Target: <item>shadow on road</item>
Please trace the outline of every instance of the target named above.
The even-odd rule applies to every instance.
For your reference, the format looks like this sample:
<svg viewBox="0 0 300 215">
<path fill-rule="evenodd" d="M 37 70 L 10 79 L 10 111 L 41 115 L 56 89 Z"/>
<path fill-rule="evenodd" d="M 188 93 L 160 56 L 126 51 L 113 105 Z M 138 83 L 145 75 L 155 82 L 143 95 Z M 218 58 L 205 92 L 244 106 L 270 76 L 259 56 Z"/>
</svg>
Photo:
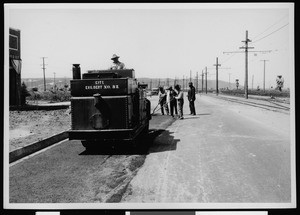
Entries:
<svg viewBox="0 0 300 215">
<path fill-rule="evenodd" d="M 210 113 L 202 113 L 200 114 L 196 114 L 196 116 L 211 115 Z"/>
<path fill-rule="evenodd" d="M 199 116 L 212 115 L 208 113 L 207 113 L 203 113 L 203 114 L 189 115 L 184 115 L 184 120 L 197 119 L 201 117 Z"/>
<path fill-rule="evenodd" d="M 176 150 L 177 146 L 177 143 L 181 140 L 177 139 L 174 139 L 173 132 L 168 131 L 170 130 L 166 130 L 157 136 L 156 134 L 154 138 L 152 138 L 151 144 L 148 151 L 149 155 L 151 153 L 155 153 L 159 152 Z M 155 134 L 155 131 L 154 132 Z M 150 134 L 151 136 L 151 133 Z"/>
<path fill-rule="evenodd" d="M 180 140 L 178 139 L 174 139 L 173 132 L 169 132 L 169 130 L 161 129 L 151 129 L 147 135 L 138 138 L 133 142 L 127 142 L 125 141 L 113 143 L 112 142 L 108 142 L 104 144 L 100 144 L 96 147 L 86 148 L 87 149 L 78 155 L 146 155 L 152 153 L 167 151 L 176 150 L 177 144 Z"/>
</svg>

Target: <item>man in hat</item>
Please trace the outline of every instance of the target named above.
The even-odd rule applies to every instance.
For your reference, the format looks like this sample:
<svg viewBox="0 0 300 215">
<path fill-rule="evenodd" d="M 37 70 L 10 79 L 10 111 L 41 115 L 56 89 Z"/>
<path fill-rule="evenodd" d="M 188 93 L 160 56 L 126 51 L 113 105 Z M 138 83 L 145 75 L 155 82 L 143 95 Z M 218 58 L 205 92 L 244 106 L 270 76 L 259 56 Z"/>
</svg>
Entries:
<svg viewBox="0 0 300 215">
<path fill-rule="evenodd" d="M 189 86 L 188 95 L 187 95 L 189 103 L 190 111 L 190 115 L 196 115 L 194 102 L 196 98 L 195 95 L 195 87 L 194 87 L 192 82 L 189 82 Z"/>
<path fill-rule="evenodd" d="M 162 115 L 164 115 L 164 108 L 166 111 L 167 115 L 169 115 L 169 111 L 167 102 L 166 97 L 167 99 L 167 94 L 164 88 L 163 87 L 159 87 L 159 91 L 158 96 L 159 100 L 158 103 L 160 104 L 161 110 Z"/>
<path fill-rule="evenodd" d="M 174 111 L 175 109 L 175 114 L 178 115 L 177 108 L 177 99 L 176 101 L 175 96 L 177 96 L 177 94 L 172 87 L 171 85 L 169 88 L 169 102 L 168 100 L 170 107 L 170 113 L 173 118 L 174 116 Z"/>
<path fill-rule="evenodd" d="M 121 62 L 117 59 L 119 59 L 119 55 L 118 57 L 116 54 L 114 54 L 111 59 L 112 61 L 113 59 L 113 63 L 111 67 L 109 68 L 113 70 L 120 69 L 125 69 L 125 64 Z"/>
<path fill-rule="evenodd" d="M 184 102 L 183 95 L 183 91 L 181 91 L 181 89 L 179 85 L 178 84 L 173 88 L 175 88 L 177 95 L 178 96 L 175 96 L 176 101 L 177 99 L 178 113 L 178 118 L 180 119 L 184 119 L 183 114 L 183 106 Z"/>
</svg>

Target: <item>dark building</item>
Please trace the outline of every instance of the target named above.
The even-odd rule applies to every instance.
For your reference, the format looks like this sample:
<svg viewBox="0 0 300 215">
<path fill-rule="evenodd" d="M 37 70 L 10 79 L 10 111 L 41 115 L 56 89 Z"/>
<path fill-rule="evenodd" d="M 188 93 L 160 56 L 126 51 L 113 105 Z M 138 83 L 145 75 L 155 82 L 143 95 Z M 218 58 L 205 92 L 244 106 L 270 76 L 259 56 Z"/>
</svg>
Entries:
<svg viewBox="0 0 300 215">
<path fill-rule="evenodd" d="M 21 58 L 21 51 L 20 34 L 20 30 L 10 28 L 9 31 L 9 104 L 12 105 L 20 105 L 21 103 L 21 67 L 22 63 Z"/>
</svg>

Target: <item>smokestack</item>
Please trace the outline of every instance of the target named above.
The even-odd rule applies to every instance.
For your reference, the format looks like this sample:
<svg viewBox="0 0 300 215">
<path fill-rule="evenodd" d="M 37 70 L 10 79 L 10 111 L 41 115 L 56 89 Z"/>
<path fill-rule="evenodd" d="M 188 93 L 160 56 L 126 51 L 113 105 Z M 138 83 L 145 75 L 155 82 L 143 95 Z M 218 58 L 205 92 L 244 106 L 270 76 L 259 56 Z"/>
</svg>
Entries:
<svg viewBox="0 0 300 215">
<path fill-rule="evenodd" d="M 73 74 L 73 79 L 81 79 L 81 73 L 80 64 L 73 64 L 73 70 L 72 68 Z"/>
</svg>

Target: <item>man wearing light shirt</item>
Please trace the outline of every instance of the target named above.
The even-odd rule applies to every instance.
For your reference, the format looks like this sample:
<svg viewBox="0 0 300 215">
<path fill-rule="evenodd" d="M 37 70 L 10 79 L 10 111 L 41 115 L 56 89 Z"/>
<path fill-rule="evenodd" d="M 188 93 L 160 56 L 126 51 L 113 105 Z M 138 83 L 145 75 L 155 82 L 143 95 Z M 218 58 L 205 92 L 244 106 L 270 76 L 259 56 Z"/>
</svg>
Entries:
<svg viewBox="0 0 300 215">
<path fill-rule="evenodd" d="M 177 96 L 175 96 L 175 99 L 177 99 L 178 113 L 179 120 L 180 119 L 184 119 L 183 116 L 183 106 L 184 102 L 183 95 L 183 90 L 182 92 L 179 85 L 177 85 L 174 87 L 177 92 Z"/>
<path fill-rule="evenodd" d="M 111 70 L 124 69 L 125 69 L 125 64 L 121 62 L 117 59 L 119 59 L 119 55 L 118 57 L 116 54 L 114 54 L 111 59 L 112 61 L 113 59 L 113 63 L 112 66 L 110 68 Z"/>
</svg>

